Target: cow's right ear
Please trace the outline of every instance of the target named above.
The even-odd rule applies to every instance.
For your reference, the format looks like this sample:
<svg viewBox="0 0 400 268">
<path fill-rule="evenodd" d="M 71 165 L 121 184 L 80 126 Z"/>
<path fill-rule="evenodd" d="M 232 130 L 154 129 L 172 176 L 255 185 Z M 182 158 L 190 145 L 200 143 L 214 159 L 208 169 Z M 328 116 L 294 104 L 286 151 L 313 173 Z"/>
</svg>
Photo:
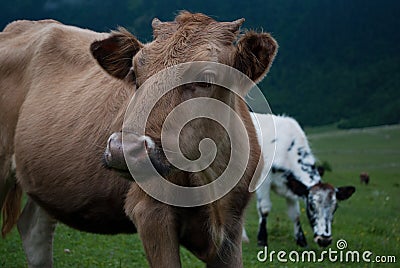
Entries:
<svg viewBox="0 0 400 268">
<path fill-rule="evenodd" d="M 266 33 L 259 33 L 252 31 L 247 32 L 238 40 L 236 50 L 234 56 L 234 62 L 233 67 L 245 74 L 252 80 L 256 83 L 259 83 L 267 74 L 274 59 L 278 49 L 278 45 L 276 41 L 270 34 Z"/>
<path fill-rule="evenodd" d="M 120 79 L 124 79 L 128 75 L 130 71 L 132 66 L 132 62 L 133 58 L 136 54 L 143 46 L 133 35 L 123 28 L 119 28 L 118 31 L 113 31 L 110 36 L 106 39 L 98 41 L 93 42 L 90 47 L 91 52 L 93 56 L 98 62 L 101 67 L 111 75 L 115 77 Z"/>
</svg>

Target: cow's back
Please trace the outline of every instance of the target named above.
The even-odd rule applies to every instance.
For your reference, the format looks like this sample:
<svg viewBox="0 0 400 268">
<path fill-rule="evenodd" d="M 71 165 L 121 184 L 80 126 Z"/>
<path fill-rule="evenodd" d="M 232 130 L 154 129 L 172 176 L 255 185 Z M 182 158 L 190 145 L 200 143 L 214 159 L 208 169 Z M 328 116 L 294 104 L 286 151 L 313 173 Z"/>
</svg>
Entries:
<svg viewBox="0 0 400 268">
<path fill-rule="evenodd" d="M 265 162 L 262 179 L 269 175 L 272 182 L 278 185 L 276 188 L 284 188 L 285 181 L 283 180 L 280 172 L 291 172 L 300 179 L 304 180 L 307 185 L 314 183 L 304 171 L 299 162 L 301 157 L 299 154 L 299 150 L 306 151 L 308 156 L 313 161 L 315 161 L 313 156 L 305 134 L 298 122 L 294 119 L 290 117 L 265 114 L 252 113 L 252 118 L 257 130 L 257 134 L 260 144 L 262 144 L 263 157 Z M 279 173 L 270 172 L 269 173 L 271 165 Z M 316 181 L 320 180 L 319 176 L 315 176 Z M 276 129 L 273 133 L 271 129 Z M 286 188 L 282 191 L 285 192 Z"/>
<path fill-rule="evenodd" d="M 126 217 L 123 211 L 123 202 L 129 184 L 113 172 L 103 168 L 101 160 L 103 149 L 108 136 L 113 132 L 121 129 L 122 119 L 118 111 L 132 93 L 132 88 L 106 74 L 97 64 L 90 54 L 90 44 L 95 40 L 103 39 L 107 35 L 60 24 L 54 21 L 47 20 L 38 22 L 18 21 L 8 25 L 1 34 L 1 65 L 6 64 L 1 70 L 0 77 L 2 100 L 0 109 L 6 111 L 6 117 L 1 119 L 1 129 L 7 129 L 9 142 L 13 143 L 13 132 L 15 128 L 15 148 L 10 148 L 15 154 L 17 170 L 17 177 L 23 189 L 38 203 L 58 219 L 78 229 L 95 232 L 108 233 L 133 231 L 134 227 Z"/>
</svg>

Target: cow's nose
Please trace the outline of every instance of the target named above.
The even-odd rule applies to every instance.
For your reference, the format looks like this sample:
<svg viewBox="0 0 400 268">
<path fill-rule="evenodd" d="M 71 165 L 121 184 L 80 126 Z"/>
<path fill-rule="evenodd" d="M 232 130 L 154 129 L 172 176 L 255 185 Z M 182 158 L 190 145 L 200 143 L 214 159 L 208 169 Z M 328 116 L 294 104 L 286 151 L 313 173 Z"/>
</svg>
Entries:
<svg viewBox="0 0 400 268">
<path fill-rule="evenodd" d="M 130 175 L 127 162 L 130 164 L 130 167 L 134 167 L 136 175 L 140 174 L 142 176 L 151 175 L 151 166 L 150 168 L 147 156 L 149 158 L 152 166 L 163 176 L 169 173 L 172 168 L 163 153 L 161 149 L 157 148 L 153 139 L 147 136 L 141 136 L 131 133 L 124 133 L 124 143 L 122 143 L 122 132 L 116 132 L 111 135 L 108 140 L 106 149 L 104 153 L 104 160 L 106 167 L 116 169 L 121 172 L 129 174 L 128 178 L 132 180 L 132 176 Z"/>
<path fill-rule="evenodd" d="M 326 247 L 331 244 L 332 240 L 332 237 L 331 236 L 317 235 L 314 240 L 315 240 L 320 247 Z"/>
<path fill-rule="evenodd" d="M 122 132 L 115 132 L 108 139 L 106 148 L 104 152 L 104 161 L 106 166 L 110 168 L 116 169 L 122 171 L 128 172 L 128 168 L 124 153 L 124 150 L 129 157 L 129 161 L 138 165 L 142 162 L 146 155 L 148 151 L 154 151 L 155 145 L 152 139 L 146 136 L 140 136 L 128 133 L 129 134 L 125 134 L 125 140 L 124 144 L 125 148 L 123 149 Z"/>
<path fill-rule="evenodd" d="M 107 142 L 107 146 L 104 153 L 104 161 L 107 167 L 116 169 L 124 171 L 128 170 L 123 153 L 122 146 L 122 133 L 120 132 L 114 132 L 109 138 Z"/>
</svg>

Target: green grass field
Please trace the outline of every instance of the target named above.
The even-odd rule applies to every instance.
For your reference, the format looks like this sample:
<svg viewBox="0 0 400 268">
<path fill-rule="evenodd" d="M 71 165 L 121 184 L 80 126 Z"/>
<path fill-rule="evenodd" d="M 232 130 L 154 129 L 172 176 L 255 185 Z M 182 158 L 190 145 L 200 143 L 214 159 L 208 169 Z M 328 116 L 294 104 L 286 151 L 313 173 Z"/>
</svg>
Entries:
<svg viewBox="0 0 400 268">
<path fill-rule="evenodd" d="M 333 243 L 329 248 L 336 250 L 336 240 L 343 239 L 347 241 L 347 250 L 363 252 L 368 250 L 374 253 L 369 257 L 372 261 L 376 256 L 395 256 L 397 264 L 384 264 L 375 262 L 367 263 L 331 262 L 313 263 L 291 262 L 283 263 L 278 261 L 275 253 L 273 262 L 267 261 L 262 263 L 257 260 L 257 254 L 260 248 L 256 246 L 256 239 L 258 219 L 253 199 L 247 211 L 246 222 L 246 229 L 251 240 L 250 244 L 243 244 L 243 257 L 245 267 L 400 267 L 400 125 L 354 130 L 337 130 L 332 128 L 308 129 L 309 139 L 314 153 L 319 160 L 329 162 L 334 171 L 325 173 L 324 180 L 337 186 L 354 185 L 357 189 L 356 193 L 348 200 L 341 203 L 335 215 L 333 226 Z M 54 257 L 55 267 L 147 267 L 143 251 L 137 235 L 125 235 L 109 236 L 95 235 L 79 232 L 60 224 L 56 231 L 54 245 Z M 298 251 L 301 256 L 302 250 L 312 250 L 320 255 L 321 251 L 312 240 L 313 235 L 302 208 L 302 223 L 309 245 L 307 249 L 298 248 L 294 242 L 292 224 L 286 214 L 285 202 L 282 198 L 272 195 L 273 207 L 268 223 L 269 235 L 269 251 Z M 15 229 L 6 239 L 0 241 L 0 267 L 26 267 L 20 239 Z M 183 248 L 181 252 L 183 267 L 204 267 L 204 265 Z M 369 172 L 371 179 L 369 186 L 359 184 L 359 174 L 364 171 Z"/>
</svg>

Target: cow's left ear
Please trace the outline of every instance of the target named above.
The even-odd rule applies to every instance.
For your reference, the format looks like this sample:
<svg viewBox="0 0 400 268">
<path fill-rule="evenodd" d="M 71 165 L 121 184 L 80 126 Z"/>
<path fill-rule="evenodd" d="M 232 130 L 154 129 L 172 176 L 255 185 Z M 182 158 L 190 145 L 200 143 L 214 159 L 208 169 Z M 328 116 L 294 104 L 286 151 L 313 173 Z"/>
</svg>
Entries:
<svg viewBox="0 0 400 268">
<path fill-rule="evenodd" d="M 111 75 L 115 77 L 120 79 L 124 79 L 130 72 L 132 66 L 132 62 L 133 58 L 136 54 L 143 46 L 134 36 L 125 29 L 121 27 L 117 31 L 113 31 L 110 36 L 106 39 L 95 42 L 91 44 L 90 49 L 93 56 L 98 62 L 101 67 Z"/>
<path fill-rule="evenodd" d="M 343 187 L 338 187 L 336 190 L 336 198 L 340 201 L 346 200 L 346 199 L 350 198 L 355 191 L 356 190 L 355 187 L 351 186 L 347 186 Z"/>
<path fill-rule="evenodd" d="M 274 59 L 278 49 L 278 45 L 274 38 L 268 33 L 259 33 L 252 31 L 247 32 L 238 40 L 236 50 L 234 56 L 234 63 L 233 67 L 237 69 L 245 74 L 252 80 L 256 83 L 260 82 L 265 76 L 268 72 L 271 65 Z"/>
<path fill-rule="evenodd" d="M 308 195 L 309 191 L 308 187 L 301 182 L 294 178 L 288 176 L 286 184 L 289 189 L 295 194 L 301 197 L 305 197 Z"/>
</svg>

